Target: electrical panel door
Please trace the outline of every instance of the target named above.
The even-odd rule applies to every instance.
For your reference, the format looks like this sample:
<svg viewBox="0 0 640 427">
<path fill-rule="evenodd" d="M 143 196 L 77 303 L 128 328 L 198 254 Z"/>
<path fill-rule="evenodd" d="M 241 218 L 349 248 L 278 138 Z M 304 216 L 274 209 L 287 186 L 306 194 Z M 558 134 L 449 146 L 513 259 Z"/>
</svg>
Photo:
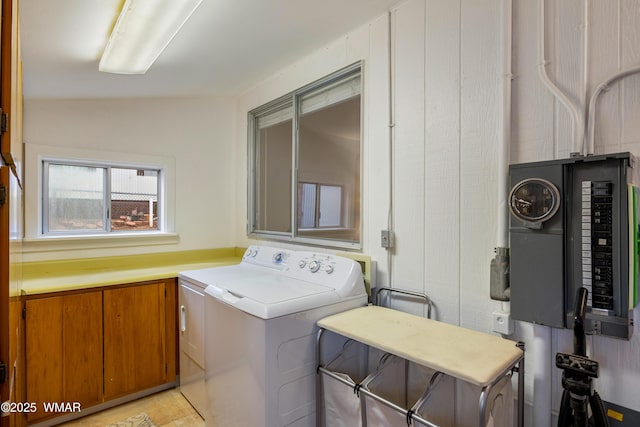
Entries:
<svg viewBox="0 0 640 427">
<path fill-rule="evenodd" d="M 511 213 L 510 238 L 511 263 L 510 272 L 512 317 L 516 319 L 561 328 L 572 328 L 576 289 L 584 286 L 589 292 L 586 320 L 587 333 L 611 336 L 629 339 L 633 330 L 633 309 L 637 303 L 638 237 L 637 212 L 638 200 L 633 157 L 628 153 L 582 157 L 559 160 L 510 165 L 511 192 L 509 198 Z"/>
</svg>

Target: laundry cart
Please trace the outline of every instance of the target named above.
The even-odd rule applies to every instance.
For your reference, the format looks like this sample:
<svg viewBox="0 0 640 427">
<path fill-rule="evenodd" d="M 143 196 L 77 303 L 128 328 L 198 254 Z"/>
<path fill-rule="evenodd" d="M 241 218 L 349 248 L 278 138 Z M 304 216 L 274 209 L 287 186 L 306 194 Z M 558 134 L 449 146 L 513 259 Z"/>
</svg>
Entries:
<svg viewBox="0 0 640 427">
<path fill-rule="evenodd" d="M 360 342 L 352 340 L 347 340 L 339 353 L 328 362 L 325 367 L 320 367 L 318 372 L 320 376 L 319 381 L 322 385 L 321 387 L 325 394 L 320 416 L 334 421 L 331 425 L 335 427 L 362 427 L 362 418 L 360 398 L 354 392 L 354 388 L 360 383 L 365 380 L 370 371 L 369 362 L 370 350 L 368 346 Z"/>
<path fill-rule="evenodd" d="M 329 427 L 352 425 L 374 427 L 412 425 L 434 427 L 468 427 L 509 426 L 514 425 L 511 375 L 518 371 L 518 406 L 515 424 L 522 427 L 524 414 L 524 345 L 506 339 L 378 306 L 366 306 L 327 317 L 318 321 L 319 331 L 317 338 L 319 395 L 317 400 L 319 417 L 317 425 Z M 370 349 L 386 354 L 376 366 L 369 364 L 369 373 L 363 380 L 361 374 L 341 384 L 358 399 L 361 419 L 359 423 L 343 423 L 341 413 L 335 409 L 328 411 L 324 404 L 333 399 L 334 389 L 325 387 L 328 378 L 335 378 L 335 365 L 323 361 L 323 341 L 327 335 L 335 335 L 364 344 Z"/>
</svg>

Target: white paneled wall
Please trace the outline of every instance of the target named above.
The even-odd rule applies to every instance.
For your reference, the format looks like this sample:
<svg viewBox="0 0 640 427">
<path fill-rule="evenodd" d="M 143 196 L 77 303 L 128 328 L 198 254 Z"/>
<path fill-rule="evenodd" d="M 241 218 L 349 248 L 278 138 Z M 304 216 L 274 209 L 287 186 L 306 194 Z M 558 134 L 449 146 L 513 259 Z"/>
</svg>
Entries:
<svg viewBox="0 0 640 427">
<path fill-rule="evenodd" d="M 425 232 L 427 228 L 425 212 L 425 93 L 424 75 L 425 71 L 425 1 L 404 3 L 400 8 L 393 11 L 391 23 L 391 34 L 393 58 L 393 82 L 394 88 L 393 108 L 395 112 L 394 125 L 393 225 L 396 245 L 393 260 L 393 286 L 397 287 L 422 291 L 425 281 Z M 404 303 L 398 300 L 392 307 L 407 311 L 422 314 L 422 307 L 414 303 Z"/>
<path fill-rule="evenodd" d="M 460 67 L 461 73 L 460 96 L 460 229 L 460 325 L 486 331 L 491 330 L 491 312 L 499 307 L 498 303 L 490 302 L 488 288 L 489 264 L 496 241 L 497 219 L 497 178 L 496 169 L 498 165 L 497 146 L 499 132 L 501 67 L 500 47 L 501 33 L 501 1 L 461 1 L 460 28 Z M 436 55 L 431 61 L 438 61 Z"/>
<path fill-rule="evenodd" d="M 491 312 L 501 306 L 489 298 L 489 264 L 496 241 L 497 144 L 500 133 L 501 31 L 501 2 L 490 0 L 407 0 L 380 18 L 312 54 L 246 92 L 238 99 L 237 148 L 238 165 L 237 178 L 246 189 L 246 111 L 361 58 L 365 61 L 363 251 L 378 263 L 377 285 L 389 285 L 388 253 L 379 245 L 379 231 L 386 228 L 390 185 L 393 191 L 393 223 L 397 245 L 391 255 L 391 285 L 427 293 L 435 302 L 437 319 L 487 332 L 491 332 Z M 640 0 L 597 1 L 593 0 L 547 1 L 545 49 L 549 76 L 582 113 L 595 87 L 609 75 L 640 63 Z M 575 148 L 572 118 L 540 82 L 538 49 L 538 1 L 513 1 L 512 163 L 567 157 Z M 640 156 L 640 75 L 615 84 L 601 98 L 598 110 L 596 153 L 630 151 Z M 629 342 L 597 337 L 589 340 L 593 355 L 602 365 L 602 377 L 596 384 L 603 398 L 640 411 L 640 394 L 636 392 L 640 377 L 640 332 Z M 559 372 L 551 363 L 555 351 L 571 351 L 571 332 L 553 330 L 549 357 L 536 360 L 533 327 L 519 323 L 515 336 L 528 344 L 527 425 L 544 425 L 555 417 L 536 413 L 533 387 L 536 366 L 549 366 L 553 379 L 547 390 L 536 390 L 535 396 L 550 396 L 552 409 L 557 412 L 560 395 Z M 394 123 L 393 155 L 389 150 L 388 60 L 389 21 L 390 25 Z M 425 314 L 421 305 L 396 301 L 393 306 L 409 312 Z M 237 198 L 238 217 L 246 216 L 246 192 L 240 191 Z M 241 244 L 247 244 L 244 223 L 238 223 L 237 234 Z M 584 49 L 586 11 L 588 16 L 587 29 L 588 49 Z"/>
<path fill-rule="evenodd" d="M 426 1 L 425 20 L 426 36 L 424 41 L 425 65 L 424 83 L 425 87 L 425 188 L 426 192 L 425 205 L 425 292 L 437 299 L 437 318 L 456 325 L 459 321 L 460 279 L 459 261 L 460 257 L 460 218 L 462 213 L 459 208 L 460 194 L 460 84 L 461 78 L 459 49 L 461 37 L 458 25 L 451 24 L 459 21 L 461 7 L 460 2 Z"/>
</svg>

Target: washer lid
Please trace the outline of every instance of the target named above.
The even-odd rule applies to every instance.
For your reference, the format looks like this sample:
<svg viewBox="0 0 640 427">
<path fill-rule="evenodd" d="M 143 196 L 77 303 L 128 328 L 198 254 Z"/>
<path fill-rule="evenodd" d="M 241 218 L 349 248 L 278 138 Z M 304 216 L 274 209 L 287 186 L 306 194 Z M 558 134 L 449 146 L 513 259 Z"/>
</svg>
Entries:
<svg viewBox="0 0 640 427">
<path fill-rule="evenodd" d="M 247 297 L 263 304 L 275 304 L 285 301 L 298 299 L 333 291 L 333 289 L 320 285 L 298 280 L 291 279 L 280 275 L 260 275 L 262 276 L 252 278 L 242 277 L 231 278 L 212 284 L 219 288 L 224 289 L 239 297 Z"/>
<path fill-rule="evenodd" d="M 245 277 L 236 277 L 229 280 L 224 280 L 208 286 L 205 290 L 206 295 L 255 316 L 265 319 L 269 319 L 308 310 L 335 303 L 344 300 L 333 289 L 324 286 L 276 275 L 264 274 L 249 280 Z"/>
<path fill-rule="evenodd" d="M 357 280 L 352 279 L 343 283 L 337 277 L 321 277 L 305 270 L 289 272 L 245 263 L 237 265 L 181 272 L 178 278 L 206 287 L 205 294 L 236 308 L 263 319 L 269 319 L 337 303 L 346 300 L 359 299 L 365 306 L 366 296 L 361 277 Z M 316 278 L 315 282 L 306 279 Z"/>
</svg>

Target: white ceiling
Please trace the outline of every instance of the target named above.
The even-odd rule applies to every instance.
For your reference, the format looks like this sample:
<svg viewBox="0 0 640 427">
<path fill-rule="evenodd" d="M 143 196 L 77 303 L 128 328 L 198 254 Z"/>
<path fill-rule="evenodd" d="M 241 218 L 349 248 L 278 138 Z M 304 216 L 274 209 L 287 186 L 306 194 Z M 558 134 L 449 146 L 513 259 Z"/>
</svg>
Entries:
<svg viewBox="0 0 640 427">
<path fill-rule="evenodd" d="M 77 98 L 197 96 L 206 95 L 229 96 L 236 95 L 308 53 L 382 14 L 400 0 L 205 0 L 145 75 L 117 75 L 97 72 L 99 59 L 123 0 L 22 0 L 19 5 L 23 72 L 23 90 L 25 98 Z"/>
</svg>

